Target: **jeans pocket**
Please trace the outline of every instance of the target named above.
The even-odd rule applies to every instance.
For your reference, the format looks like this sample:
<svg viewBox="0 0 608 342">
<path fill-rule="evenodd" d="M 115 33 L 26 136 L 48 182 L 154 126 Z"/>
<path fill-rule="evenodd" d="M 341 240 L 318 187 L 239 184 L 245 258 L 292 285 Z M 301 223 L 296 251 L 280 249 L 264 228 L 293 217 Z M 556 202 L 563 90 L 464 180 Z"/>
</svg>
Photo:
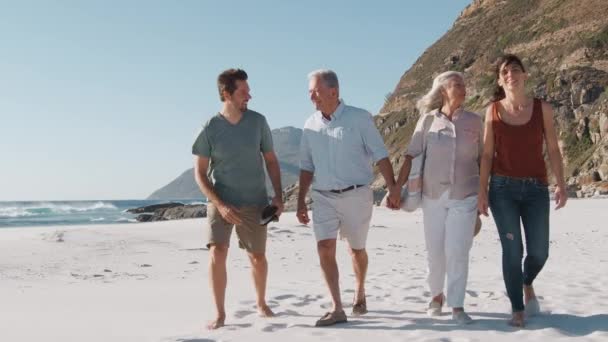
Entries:
<svg viewBox="0 0 608 342">
<path fill-rule="evenodd" d="M 532 196 L 536 197 L 545 198 L 549 199 L 549 191 L 548 186 L 541 183 L 533 183 L 532 185 L 528 187 L 529 190 Z"/>
<path fill-rule="evenodd" d="M 507 184 L 506 179 L 499 177 L 493 176 L 490 181 L 490 182 L 489 186 L 491 190 L 501 190 L 505 188 Z"/>
</svg>

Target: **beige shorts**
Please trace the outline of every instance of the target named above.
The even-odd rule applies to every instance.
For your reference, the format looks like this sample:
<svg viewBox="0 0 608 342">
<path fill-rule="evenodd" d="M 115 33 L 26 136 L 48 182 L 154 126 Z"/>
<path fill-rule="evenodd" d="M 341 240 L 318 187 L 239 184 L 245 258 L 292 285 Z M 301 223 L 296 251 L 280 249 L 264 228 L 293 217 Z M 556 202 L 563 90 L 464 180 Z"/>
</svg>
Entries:
<svg viewBox="0 0 608 342">
<path fill-rule="evenodd" d="M 241 225 L 236 225 L 236 232 L 239 242 L 239 247 L 244 249 L 252 253 L 264 253 L 265 251 L 267 236 L 267 227 L 259 224 L 263 208 L 256 206 L 238 207 L 240 216 L 243 222 Z M 233 225 L 225 220 L 214 205 L 209 204 L 207 209 L 208 229 L 207 248 L 214 244 L 224 244 L 229 246 Z"/>
<path fill-rule="evenodd" d="M 365 249 L 367 237 L 372 214 L 373 206 L 373 192 L 369 186 L 366 186 L 338 194 L 327 191 L 321 191 L 313 190 L 311 196 L 313 201 L 312 208 L 313 228 L 317 242 L 322 240 L 331 239 L 337 239 L 338 233 L 342 239 L 346 239 L 351 249 Z"/>
</svg>

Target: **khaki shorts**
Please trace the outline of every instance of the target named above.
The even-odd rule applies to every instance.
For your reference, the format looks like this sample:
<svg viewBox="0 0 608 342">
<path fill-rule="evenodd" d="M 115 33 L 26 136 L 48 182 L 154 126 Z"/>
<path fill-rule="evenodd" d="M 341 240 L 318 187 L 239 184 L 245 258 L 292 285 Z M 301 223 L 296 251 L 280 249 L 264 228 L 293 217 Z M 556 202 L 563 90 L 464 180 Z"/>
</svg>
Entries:
<svg viewBox="0 0 608 342">
<path fill-rule="evenodd" d="M 338 194 L 327 191 L 312 190 L 311 196 L 313 201 L 312 206 L 312 212 L 313 228 L 317 242 L 328 239 L 336 239 L 339 237 L 346 240 L 352 249 L 365 249 L 373 208 L 373 192 L 369 186 L 365 186 L 353 190 Z"/>
<path fill-rule="evenodd" d="M 241 225 L 236 225 L 236 231 L 239 242 L 239 247 L 253 253 L 264 253 L 265 251 L 267 236 L 267 227 L 259 224 L 263 208 L 256 206 L 238 207 L 240 216 L 243 222 Z M 214 205 L 209 204 L 207 210 L 208 227 L 207 244 L 208 249 L 212 244 L 224 244 L 229 246 L 233 225 L 224 219 Z"/>
</svg>

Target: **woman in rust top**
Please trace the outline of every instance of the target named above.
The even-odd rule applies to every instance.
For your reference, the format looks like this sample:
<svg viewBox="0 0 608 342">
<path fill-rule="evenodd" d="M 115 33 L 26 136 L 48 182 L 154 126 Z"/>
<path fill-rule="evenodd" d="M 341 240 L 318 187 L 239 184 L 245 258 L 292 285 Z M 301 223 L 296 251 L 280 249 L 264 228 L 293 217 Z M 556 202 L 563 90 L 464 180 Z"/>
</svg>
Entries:
<svg viewBox="0 0 608 342">
<path fill-rule="evenodd" d="M 492 212 L 499 234 L 502 247 L 502 260 L 503 276 L 513 313 L 509 325 L 524 327 L 524 313 L 529 316 L 539 313 L 540 309 L 532 284 L 547 260 L 549 247 L 549 198 L 547 172 L 543 156 L 543 141 L 546 146 L 550 162 L 557 184 L 555 192 L 556 209 L 563 207 L 567 200 L 563 171 L 562 157 L 558 146 L 556 131 L 553 124 L 553 110 L 549 103 L 525 95 L 525 83 L 527 76 L 523 63 L 516 55 L 505 55 L 498 60 L 496 67 L 497 88 L 491 104 L 486 111 L 484 141 L 480 174 L 480 186 L 478 202 L 478 209 L 484 215 L 488 216 L 488 203 Z M 523 224 L 523 229 L 526 240 L 526 258 L 522 269 L 523 247 L 520 220 Z M 488 192 L 488 180 L 492 174 Z"/>
</svg>

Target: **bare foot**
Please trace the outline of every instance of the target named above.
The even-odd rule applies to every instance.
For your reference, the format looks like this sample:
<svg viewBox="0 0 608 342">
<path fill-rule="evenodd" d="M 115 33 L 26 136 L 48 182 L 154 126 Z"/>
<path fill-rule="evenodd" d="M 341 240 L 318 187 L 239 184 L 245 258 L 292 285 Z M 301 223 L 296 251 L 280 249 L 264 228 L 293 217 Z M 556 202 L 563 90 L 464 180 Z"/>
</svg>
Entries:
<svg viewBox="0 0 608 342">
<path fill-rule="evenodd" d="M 207 324 L 207 329 L 210 330 L 214 330 L 223 327 L 225 324 L 225 317 L 218 317 L 218 318 L 212 321 Z"/>
<path fill-rule="evenodd" d="M 510 326 L 522 328 L 525 326 L 524 317 L 524 312 L 515 312 L 512 314 L 512 318 L 511 318 L 508 323 Z"/>
<path fill-rule="evenodd" d="M 528 285 L 524 285 L 523 289 L 524 295 L 524 302 L 526 306 L 530 301 L 531 300 L 536 298 L 535 292 L 533 287 L 532 285 L 526 286 Z"/>
<path fill-rule="evenodd" d="M 258 315 L 261 317 L 267 318 L 272 317 L 275 315 L 273 311 L 265 304 L 261 306 L 258 306 Z"/>
<path fill-rule="evenodd" d="M 444 305 L 443 304 L 445 298 L 443 293 L 440 293 L 440 294 L 432 298 L 432 301 L 435 302 L 439 303 L 440 305 Z"/>
</svg>

